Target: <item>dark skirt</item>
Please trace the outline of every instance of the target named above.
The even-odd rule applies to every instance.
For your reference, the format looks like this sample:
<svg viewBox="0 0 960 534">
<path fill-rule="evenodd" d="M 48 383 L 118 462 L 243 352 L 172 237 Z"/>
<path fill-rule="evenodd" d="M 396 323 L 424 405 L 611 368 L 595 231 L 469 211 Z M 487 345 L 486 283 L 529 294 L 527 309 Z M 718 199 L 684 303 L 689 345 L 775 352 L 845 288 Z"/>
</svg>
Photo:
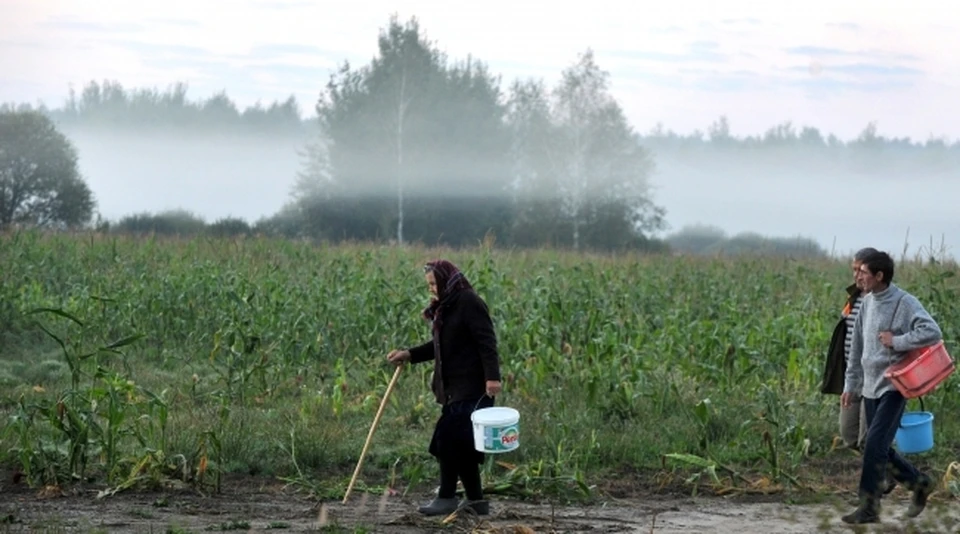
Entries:
<svg viewBox="0 0 960 534">
<path fill-rule="evenodd" d="M 429 448 L 429 453 L 438 458 L 472 458 L 480 465 L 484 460 L 484 454 L 474 448 L 473 430 L 471 415 L 475 410 L 494 406 L 494 399 L 485 395 L 479 399 L 452 402 L 443 406 L 441 415 L 436 424 Z"/>
</svg>

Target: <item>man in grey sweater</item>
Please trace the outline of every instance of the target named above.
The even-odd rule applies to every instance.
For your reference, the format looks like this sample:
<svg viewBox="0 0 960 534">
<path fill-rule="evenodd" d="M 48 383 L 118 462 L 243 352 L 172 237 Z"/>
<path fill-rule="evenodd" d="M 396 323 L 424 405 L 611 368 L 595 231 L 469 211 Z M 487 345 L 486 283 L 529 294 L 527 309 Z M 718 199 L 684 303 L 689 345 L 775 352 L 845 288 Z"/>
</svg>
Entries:
<svg viewBox="0 0 960 534">
<path fill-rule="evenodd" d="M 880 251 L 865 258 L 860 270 L 859 285 L 868 295 L 864 298 L 855 325 L 841 403 L 848 407 L 856 397 L 862 396 L 868 428 L 863 451 L 863 461 L 858 492 L 860 504 L 854 512 L 842 517 L 844 522 L 856 524 L 879 522 L 881 486 L 887 465 L 891 465 L 893 477 L 913 493 L 907 517 L 915 517 L 921 513 L 934 486 L 933 481 L 898 454 L 892 446 L 907 401 L 883 374 L 888 368 L 902 359 L 909 351 L 931 345 L 941 340 L 942 334 L 938 325 L 915 297 L 893 284 L 894 262 L 888 254 Z"/>
</svg>

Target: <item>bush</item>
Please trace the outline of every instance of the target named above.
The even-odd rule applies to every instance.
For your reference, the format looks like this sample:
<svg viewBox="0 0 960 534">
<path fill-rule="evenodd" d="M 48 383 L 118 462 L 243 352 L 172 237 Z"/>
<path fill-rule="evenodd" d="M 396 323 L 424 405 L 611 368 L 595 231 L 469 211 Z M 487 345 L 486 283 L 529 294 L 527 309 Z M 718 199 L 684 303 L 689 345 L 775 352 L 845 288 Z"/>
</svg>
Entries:
<svg viewBox="0 0 960 534">
<path fill-rule="evenodd" d="M 170 235 L 194 235 L 202 233 L 207 226 L 204 220 L 197 216 L 184 210 L 173 210 L 155 214 L 145 213 L 128 216 L 121 219 L 114 227 L 114 231 L 122 233 L 143 234 L 152 233 Z"/>
<path fill-rule="evenodd" d="M 207 227 L 207 232 L 211 235 L 217 237 L 233 237 L 251 234 L 251 227 L 245 220 L 233 217 L 229 217 L 219 219 Z"/>
</svg>

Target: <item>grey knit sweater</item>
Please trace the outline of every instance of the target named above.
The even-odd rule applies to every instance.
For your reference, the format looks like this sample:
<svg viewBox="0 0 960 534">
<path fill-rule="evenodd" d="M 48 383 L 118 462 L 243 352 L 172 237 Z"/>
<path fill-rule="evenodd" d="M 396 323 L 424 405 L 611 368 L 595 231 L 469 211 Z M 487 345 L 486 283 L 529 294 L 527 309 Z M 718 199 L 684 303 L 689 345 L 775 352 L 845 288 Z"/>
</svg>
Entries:
<svg viewBox="0 0 960 534">
<path fill-rule="evenodd" d="M 895 388 L 891 382 L 883 376 L 888 367 L 902 359 L 908 351 L 932 345 L 942 339 L 942 333 L 938 325 L 915 297 L 891 283 L 886 289 L 866 295 L 854 326 L 854 331 L 845 379 L 844 391 L 874 399 Z M 883 346 L 879 339 L 879 332 L 891 331 L 893 335 L 893 349 Z"/>
</svg>

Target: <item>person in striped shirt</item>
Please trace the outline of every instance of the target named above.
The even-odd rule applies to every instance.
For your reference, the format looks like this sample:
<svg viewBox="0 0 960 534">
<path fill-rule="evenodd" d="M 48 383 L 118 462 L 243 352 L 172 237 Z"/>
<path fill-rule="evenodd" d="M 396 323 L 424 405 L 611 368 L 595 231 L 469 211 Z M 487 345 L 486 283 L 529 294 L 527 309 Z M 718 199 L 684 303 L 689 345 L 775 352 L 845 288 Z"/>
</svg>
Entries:
<svg viewBox="0 0 960 534">
<path fill-rule="evenodd" d="M 868 247 L 858 250 L 854 256 L 852 264 L 854 283 L 847 287 L 848 299 L 841 314 L 845 319 L 847 328 L 844 343 L 844 361 L 849 362 L 854 326 L 864 295 L 862 289 L 857 283 L 857 274 L 865 258 L 877 252 L 875 248 Z M 858 450 L 862 448 L 866 432 L 865 412 L 861 397 L 855 397 L 848 406 L 841 405 L 839 419 L 839 427 L 841 438 L 845 446 Z"/>
</svg>

